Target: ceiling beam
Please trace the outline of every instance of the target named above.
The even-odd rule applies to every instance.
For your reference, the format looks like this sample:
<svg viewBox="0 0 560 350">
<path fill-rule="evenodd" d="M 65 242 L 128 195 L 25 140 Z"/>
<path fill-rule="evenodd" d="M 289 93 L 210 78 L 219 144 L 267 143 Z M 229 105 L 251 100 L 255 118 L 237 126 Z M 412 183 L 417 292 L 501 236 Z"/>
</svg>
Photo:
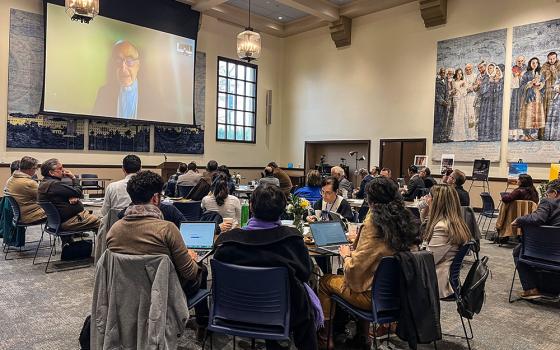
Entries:
<svg viewBox="0 0 560 350">
<path fill-rule="evenodd" d="M 204 14 L 211 16 L 218 19 L 238 26 L 243 28 L 248 25 L 248 13 L 247 11 L 231 5 L 225 4 L 220 4 L 222 5 L 215 6 L 210 9 L 205 11 Z M 284 25 L 262 16 L 251 14 L 251 27 L 256 31 L 265 33 L 276 36 L 282 36 L 284 29 Z"/>
<path fill-rule="evenodd" d="M 284 25 L 284 30 L 280 37 L 286 37 L 319 28 L 323 27 L 327 27 L 328 22 L 316 17 L 311 16 L 308 16 L 292 21 Z"/>
<path fill-rule="evenodd" d="M 192 9 L 201 12 L 203 12 L 212 8 L 213 7 L 220 5 L 226 2 L 228 0 L 198 0 L 192 5 Z"/>
<path fill-rule="evenodd" d="M 277 2 L 319 18 L 323 20 L 331 22 L 339 20 L 339 12 L 338 7 L 332 5 L 328 3 L 321 0 L 277 0 Z"/>
<path fill-rule="evenodd" d="M 428 28 L 444 24 L 447 22 L 447 0 L 419 0 L 421 15 L 424 21 L 426 29 Z"/>
<path fill-rule="evenodd" d="M 348 17 L 353 18 L 365 15 L 376 12 L 379 12 L 391 8 L 417 1 L 415 0 L 378 0 L 374 1 L 370 0 L 358 0 L 345 5 L 340 8 L 340 15 Z"/>
</svg>

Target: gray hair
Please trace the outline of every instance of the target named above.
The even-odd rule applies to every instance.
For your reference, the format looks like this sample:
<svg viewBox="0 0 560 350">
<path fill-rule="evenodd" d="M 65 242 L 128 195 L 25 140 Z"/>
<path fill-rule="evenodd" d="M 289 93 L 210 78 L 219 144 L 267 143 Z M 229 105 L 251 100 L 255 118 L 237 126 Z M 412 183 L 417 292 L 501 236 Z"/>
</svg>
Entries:
<svg viewBox="0 0 560 350">
<path fill-rule="evenodd" d="M 20 164 L 20 170 L 27 170 L 36 169 L 38 164 L 38 160 L 32 157 L 29 156 L 25 156 L 21 159 Z"/>
<path fill-rule="evenodd" d="M 58 163 L 59 165 L 60 161 L 59 160 L 55 158 L 51 158 L 42 163 L 41 168 L 41 175 L 44 177 L 49 175 L 49 172 L 55 168 Z"/>
</svg>

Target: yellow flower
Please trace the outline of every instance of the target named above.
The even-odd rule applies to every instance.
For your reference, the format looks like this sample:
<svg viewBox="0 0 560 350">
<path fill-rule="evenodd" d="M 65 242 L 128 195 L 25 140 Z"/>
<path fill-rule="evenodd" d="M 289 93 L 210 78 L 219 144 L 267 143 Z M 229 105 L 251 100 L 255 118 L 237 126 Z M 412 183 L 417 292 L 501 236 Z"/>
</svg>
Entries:
<svg viewBox="0 0 560 350">
<path fill-rule="evenodd" d="M 310 204 L 308 200 L 304 199 L 302 199 L 300 203 L 300 207 L 304 209 L 309 207 L 309 203 Z"/>
</svg>

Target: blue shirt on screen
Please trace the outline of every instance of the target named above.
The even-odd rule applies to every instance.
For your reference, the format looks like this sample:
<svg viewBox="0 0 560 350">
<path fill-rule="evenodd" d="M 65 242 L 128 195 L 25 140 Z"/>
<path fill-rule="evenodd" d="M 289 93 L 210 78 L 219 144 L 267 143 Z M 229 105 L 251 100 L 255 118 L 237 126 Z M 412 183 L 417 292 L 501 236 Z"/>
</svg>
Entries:
<svg viewBox="0 0 560 350">
<path fill-rule="evenodd" d="M 121 87 L 118 99 L 117 117 L 121 118 L 132 119 L 137 119 L 138 91 L 138 82 L 136 79 L 131 86 Z"/>
</svg>

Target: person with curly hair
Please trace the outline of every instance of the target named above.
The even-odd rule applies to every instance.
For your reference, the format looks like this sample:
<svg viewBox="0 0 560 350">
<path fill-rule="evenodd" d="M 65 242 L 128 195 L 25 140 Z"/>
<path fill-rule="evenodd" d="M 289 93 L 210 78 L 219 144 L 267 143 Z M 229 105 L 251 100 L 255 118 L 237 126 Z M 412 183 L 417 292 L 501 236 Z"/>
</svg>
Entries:
<svg viewBox="0 0 560 350">
<path fill-rule="evenodd" d="M 325 327 L 318 333 L 320 348 L 334 349 L 334 343 L 327 343 L 328 332 L 331 332 L 332 319 L 335 313 L 332 307 L 331 295 L 337 295 L 356 307 L 365 310 L 370 310 L 372 306 L 371 292 L 373 280 L 373 275 L 383 257 L 394 255 L 397 251 L 408 251 L 418 246 L 418 223 L 406 207 L 394 181 L 385 177 L 376 177 L 369 182 L 366 187 L 366 199 L 370 210 L 355 240 L 353 250 L 347 245 L 341 246 L 339 253 L 343 261 L 344 275 L 325 274 L 319 281 L 319 295 L 325 318 Z M 369 341 L 368 336 L 369 322 L 360 322 L 358 340 L 366 346 Z"/>
</svg>

